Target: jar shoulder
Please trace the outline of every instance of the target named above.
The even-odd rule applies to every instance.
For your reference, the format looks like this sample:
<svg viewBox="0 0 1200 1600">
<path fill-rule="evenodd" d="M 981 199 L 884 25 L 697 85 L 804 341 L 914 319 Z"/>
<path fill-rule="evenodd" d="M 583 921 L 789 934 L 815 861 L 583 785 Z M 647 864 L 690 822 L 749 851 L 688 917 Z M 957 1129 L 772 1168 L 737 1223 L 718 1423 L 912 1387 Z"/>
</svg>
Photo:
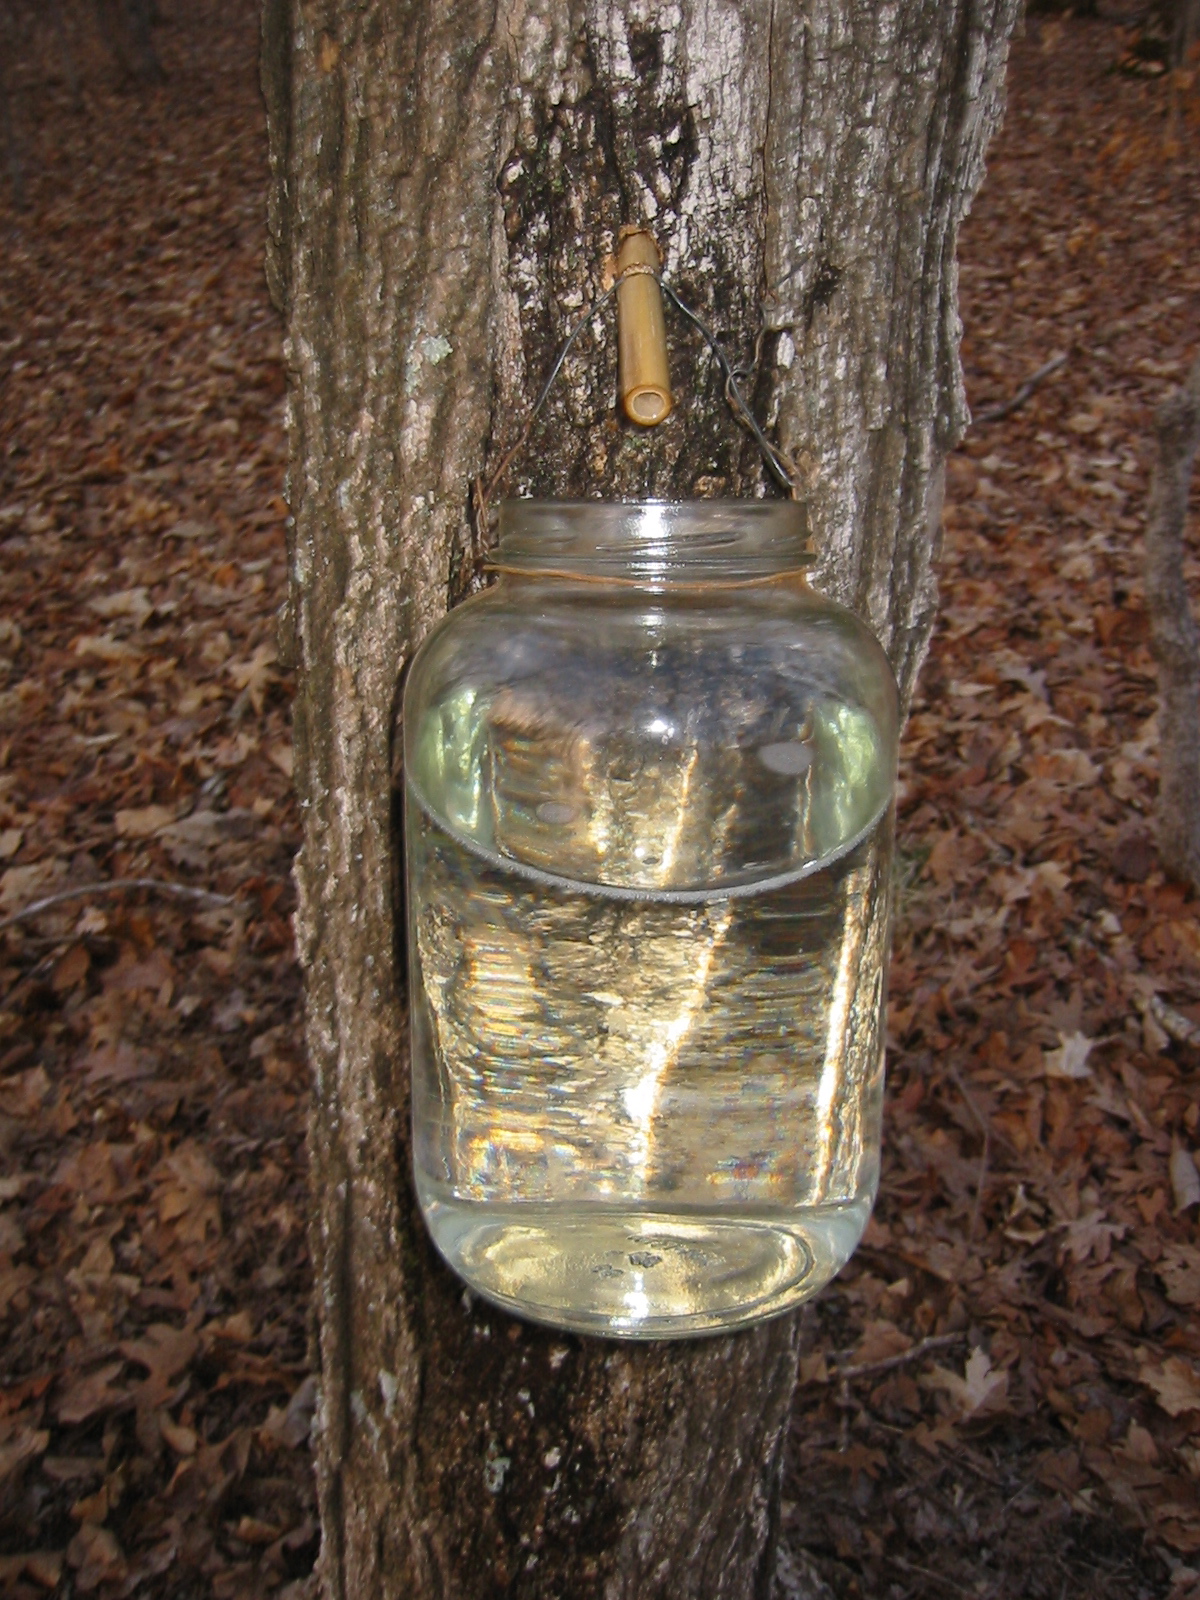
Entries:
<svg viewBox="0 0 1200 1600">
<path fill-rule="evenodd" d="M 631 586 L 503 582 L 467 600 L 436 625 L 417 652 L 409 677 L 408 697 L 438 695 L 439 687 L 471 681 L 483 686 L 550 673 L 546 693 L 576 694 L 580 676 L 594 684 L 608 674 L 625 675 L 631 670 L 689 672 L 698 688 L 707 688 L 714 670 L 733 680 L 782 672 L 791 679 L 811 675 L 833 692 L 842 681 L 853 699 L 865 694 L 884 711 L 889 701 L 895 718 L 895 682 L 888 658 L 870 630 L 854 613 L 808 588 L 781 584 L 659 592 Z"/>
</svg>

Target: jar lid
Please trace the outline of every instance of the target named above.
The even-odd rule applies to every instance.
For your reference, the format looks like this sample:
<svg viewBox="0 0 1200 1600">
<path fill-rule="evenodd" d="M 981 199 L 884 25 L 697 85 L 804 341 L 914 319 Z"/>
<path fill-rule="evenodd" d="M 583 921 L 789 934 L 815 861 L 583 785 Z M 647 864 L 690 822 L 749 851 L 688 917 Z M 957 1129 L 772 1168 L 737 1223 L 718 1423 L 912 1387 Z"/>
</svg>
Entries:
<svg viewBox="0 0 1200 1600">
<path fill-rule="evenodd" d="M 494 563 L 500 569 L 532 573 L 549 572 L 676 583 L 694 580 L 744 581 L 807 568 L 816 558 L 809 542 L 806 506 L 791 500 L 616 501 L 508 499 L 500 506 L 500 537 Z"/>
</svg>

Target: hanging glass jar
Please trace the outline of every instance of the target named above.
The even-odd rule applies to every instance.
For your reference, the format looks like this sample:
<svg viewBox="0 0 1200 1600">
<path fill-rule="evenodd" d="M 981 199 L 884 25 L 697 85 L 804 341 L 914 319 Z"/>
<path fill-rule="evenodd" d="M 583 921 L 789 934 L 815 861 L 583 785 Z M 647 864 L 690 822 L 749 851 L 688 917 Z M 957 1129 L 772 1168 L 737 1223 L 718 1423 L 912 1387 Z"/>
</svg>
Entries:
<svg viewBox="0 0 1200 1600">
<path fill-rule="evenodd" d="M 896 687 L 886 656 L 861 621 L 809 589 L 804 508 L 786 501 L 646 503 L 508 501 L 502 508 L 495 585 L 451 613 L 426 640 L 409 673 L 404 708 L 415 1177 L 420 1204 L 438 1250 L 474 1291 L 522 1316 L 583 1332 L 659 1338 L 730 1329 L 779 1313 L 814 1294 L 848 1260 L 866 1225 L 878 1181 L 892 811 L 898 735 Z"/>
</svg>

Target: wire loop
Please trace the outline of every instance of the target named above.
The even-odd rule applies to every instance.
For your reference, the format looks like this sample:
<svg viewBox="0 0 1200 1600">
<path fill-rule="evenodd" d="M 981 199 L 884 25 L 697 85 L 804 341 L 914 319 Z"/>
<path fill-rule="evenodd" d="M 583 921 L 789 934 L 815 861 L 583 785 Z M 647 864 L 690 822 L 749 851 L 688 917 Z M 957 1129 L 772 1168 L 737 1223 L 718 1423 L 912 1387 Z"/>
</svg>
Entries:
<svg viewBox="0 0 1200 1600">
<path fill-rule="evenodd" d="M 667 298 L 704 338 L 724 377 L 724 398 L 736 422 L 754 438 L 769 470 L 792 500 L 800 499 L 798 470 L 783 451 L 769 441 L 742 394 L 737 379 L 747 376 L 759 365 L 763 332 L 756 339 L 753 363 L 749 371 L 733 367 L 712 330 L 653 267 L 645 263 L 632 263 L 591 303 L 574 324 L 559 351 L 517 440 L 506 452 L 485 485 L 482 475 L 477 476 L 472 489 L 478 535 L 485 537 L 489 527 L 489 501 L 513 461 L 525 444 L 573 346 L 591 319 L 611 300 L 625 277 L 643 274 L 655 277 Z"/>
</svg>

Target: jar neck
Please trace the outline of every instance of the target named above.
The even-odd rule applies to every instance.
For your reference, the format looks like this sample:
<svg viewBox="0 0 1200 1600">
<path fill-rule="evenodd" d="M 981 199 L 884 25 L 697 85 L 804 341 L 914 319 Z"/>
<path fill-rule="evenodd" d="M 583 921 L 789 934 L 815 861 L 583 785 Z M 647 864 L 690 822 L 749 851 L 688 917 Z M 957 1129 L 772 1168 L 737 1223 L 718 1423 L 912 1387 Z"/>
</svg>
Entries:
<svg viewBox="0 0 1200 1600">
<path fill-rule="evenodd" d="M 658 586 L 755 583 L 805 571 L 815 560 L 808 540 L 806 507 L 792 501 L 745 501 L 639 502 L 507 500 L 500 507 L 500 539 L 491 564 L 495 571 L 516 576 L 590 579 Z"/>
</svg>

